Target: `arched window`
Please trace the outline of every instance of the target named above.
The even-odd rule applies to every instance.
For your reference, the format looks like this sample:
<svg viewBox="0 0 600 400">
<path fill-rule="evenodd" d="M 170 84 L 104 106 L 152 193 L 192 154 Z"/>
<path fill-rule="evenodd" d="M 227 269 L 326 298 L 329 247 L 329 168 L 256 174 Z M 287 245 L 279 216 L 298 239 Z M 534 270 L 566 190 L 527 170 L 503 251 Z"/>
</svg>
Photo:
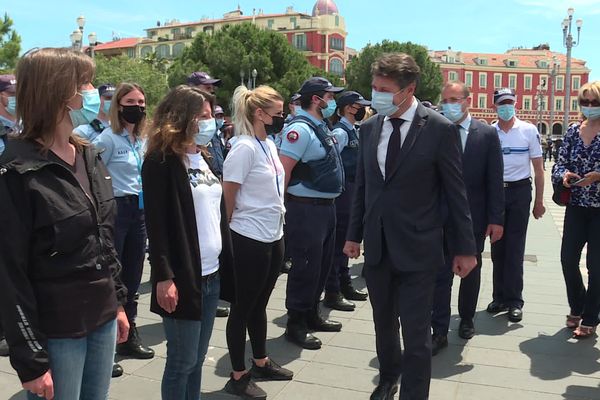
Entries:
<svg viewBox="0 0 600 400">
<path fill-rule="evenodd" d="M 158 58 L 169 58 L 170 56 L 170 49 L 169 45 L 165 44 L 161 44 L 156 47 L 155 51 Z"/>
<path fill-rule="evenodd" d="M 177 43 L 173 45 L 173 48 L 172 53 L 173 57 L 177 57 L 181 55 L 183 52 L 185 48 L 185 44 L 181 43 Z"/>
<path fill-rule="evenodd" d="M 555 122 L 552 128 L 552 135 L 555 136 L 561 136 L 563 132 L 563 127 L 562 123 L 557 122 L 556 124 Z"/>
<path fill-rule="evenodd" d="M 329 68 L 329 72 L 336 75 L 342 76 L 344 73 L 343 61 L 338 58 L 332 58 L 331 60 L 330 58 Z"/>
<path fill-rule="evenodd" d="M 145 57 L 153 52 L 153 50 L 151 46 L 143 46 L 140 51 L 140 54 L 142 58 Z"/>
</svg>

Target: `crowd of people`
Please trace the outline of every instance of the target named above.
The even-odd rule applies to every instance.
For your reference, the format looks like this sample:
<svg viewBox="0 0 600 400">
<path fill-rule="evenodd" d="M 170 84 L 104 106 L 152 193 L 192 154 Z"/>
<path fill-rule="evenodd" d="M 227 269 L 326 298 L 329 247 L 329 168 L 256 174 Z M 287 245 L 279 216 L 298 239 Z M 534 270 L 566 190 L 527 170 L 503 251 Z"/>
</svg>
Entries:
<svg viewBox="0 0 600 400">
<path fill-rule="evenodd" d="M 460 276 L 458 336 L 468 340 L 476 334 L 474 315 L 479 296 L 483 246 L 489 236 L 493 267 L 493 297 L 486 311 L 505 314 L 511 323 L 523 319 L 523 263 L 530 211 L 536 219 L 545 215 L 542 144 L 536 127 L 516 117 L 517 97 L 512 89 L 498 87 L 492 100 L 499 122 L 489 126 L 470 115 L 470 90 L 463 82 L 448 82 L 442 87 L 439 111 L 415 97 L 421 71 L 413 58 L 403 53 L 383 54 L 372 66 L 372 101 L 319 77 L 308 78 L 288 101 L 270 86 L 238 87 L 232 95 L 230 120 L 213 95 L 222 82 L 201 71 L 192 73 L 186 84 L 172 88 L 149 117 L 144 89 L 136 83 L 105 83 L 94 89 L 95 66 L 91 58 L 71 50 L 47 48 L 27 52 L 18 63 L 15 75 L 0 75 L 0 235 L 11 240 L 0 240 L 0 355 L 8 355 L 30 399 L 108 399 L 110 378 L 124 373 L 114 357 L 154 358 L 154 351 L 143 343 L 136 326 L 139 291 L 147 252 L 152 290 L 150 310 L 161 317 L 168 348 L 160 392 L 164 400 L 200 399 L 202 371 L 216 316 L 227 317 L 226 338 L 232 370 L 224 390 L 245 399 L 267 399 L 267 393 L 256 383 L 265 380 L 292 380 L 295 374 L 268 356 L 266 307 L 281 272 L 287 272 L 285 338 L 302 349 L 317 350 L 323 345 L 317 333 L 342 331 L 342 323 L 324 318 L 319 305 L 351 313 L 357 301 L 371 300 L 380 375 L 370 399 L 391 399 L 399 390 L 402 400 L 428 399 L 432 357 L 447 347 L 454 275 Z M 592 82 L 578 90 L 583 122 L 569 127 L 551 175 L 556 200 L 567 207 L 561 257 L 570 309 L 565 322 L 577 339 L 593 336 L 600 320 L 600 256 L 595 245 L 600 237 L 600 82 Z M 367 292 L 353 286 L 348 259 L 363 256 Z M 586 243 L 589 281 L 586 289 L 578 264 Z M 253 355 L 249 367 L 244 360 L 247 334 Z"/>
</svg>

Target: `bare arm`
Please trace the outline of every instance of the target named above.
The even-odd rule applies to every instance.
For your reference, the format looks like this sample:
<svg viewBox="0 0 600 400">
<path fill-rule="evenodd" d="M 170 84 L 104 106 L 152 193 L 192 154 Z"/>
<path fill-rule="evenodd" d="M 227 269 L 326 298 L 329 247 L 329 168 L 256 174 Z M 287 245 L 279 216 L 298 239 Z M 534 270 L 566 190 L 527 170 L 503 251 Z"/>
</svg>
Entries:
<svg viewBox="0 0 600 400">
<path fill-rule="evenodd" d="M 544 180 L 543 161 L 542 157 L 538 157 L 531 160 L 534 169 L 535 197 L 533 212 L 534 217 L 537 219 L 541 218 L 545 212 L 545 208 L 543 202 Z"/>
<path fill-rule="evenodd" d="M 226 208 L 227 214 L 227 220 L 230 221 L 235 207 L 235 199 L 238 191 L 242 185 L 238 183 L 232 182 L 225 181 L 227 182 L 223 182 L 223 193 L 225 201 Z"/>
<path fill-rule="evenodd" d="M 287 191 L 288 185 L 291 178 L 292 172 L 298 161 L 294 159 L 287 156 L 283 155 L 280 154 L 280 160 L 284 168 L 285 174 L 285 188 L 284 192 Z"/>
</svg>

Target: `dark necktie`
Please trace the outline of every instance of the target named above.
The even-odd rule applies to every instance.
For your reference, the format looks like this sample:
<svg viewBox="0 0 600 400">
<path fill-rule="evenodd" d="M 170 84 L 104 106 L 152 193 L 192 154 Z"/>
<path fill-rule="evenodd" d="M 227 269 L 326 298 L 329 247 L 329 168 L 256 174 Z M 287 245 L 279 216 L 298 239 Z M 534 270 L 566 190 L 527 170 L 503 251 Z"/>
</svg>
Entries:
<svg viewBox="0 0 600 400">
<path fill-rule="evenodd" d="M 401 148 L 401 136 L 400 127 L 405 121 L 399 118 L 391 118 L 390 121 L 393 127 L 393 129 L 388 144 L 385 165 L 385 178 L 388 179 L 395 166 L 399 156 Z"/>
</svg>

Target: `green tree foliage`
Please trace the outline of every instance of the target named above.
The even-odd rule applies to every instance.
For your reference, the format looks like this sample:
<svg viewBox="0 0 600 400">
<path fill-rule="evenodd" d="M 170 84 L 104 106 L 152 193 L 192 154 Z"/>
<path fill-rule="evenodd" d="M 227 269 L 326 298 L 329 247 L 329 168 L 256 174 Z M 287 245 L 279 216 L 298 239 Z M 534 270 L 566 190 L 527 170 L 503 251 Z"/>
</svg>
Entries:
<svg viewBox="0 0 600 400">
<path fill-rule="evenodd" d="M 139 84 L 145 90 L 147 107 L 150 113 L 168 91 L 167 77 L 155 63 L 142 59 L 133 59 L 123 56 L 108 58 L 98 54 L 95 58 L 96 64 L 96 77 L 94 83 L 97 86 L 106 83 L 112 83 L 116 85 L 122 82 L 130 82 Z"/>
<path fill-rule="evenodd" d="M 21 38 L 12 27 L 13 21 L 6 12 L 3 19 L 0 19 L 0 73 L 8 73 L 13 71 L 16 65 L 21 47 Z"/>
<path fill-rule="evenodd" d="M 228 108 L 233 91 L 241 82 L 241 73 L 244 73 L 244 84 L 246 84 L 253 68 L 257 70 L 256 85 L 271 85 L 287 100 L 298 89 L 303 81 L 312 76 L 325 76 L 333 80 L 333 84 L 339 84 L 339 78 L 328 75 L 311 65 L 303 55 L 289 44 L 285 36 L 278 32 L 261 29 L 250 23 L 227 26 L 213 34 L 199 33 L 194 41 L 174 63 L 169 70 L 169 87 L 184 83 L 188 75 L 195 71 L 204 71 L 222 80 L 222 85 L 217 91 L 217 100 L 223 107 Z"/>
<path fill-rule="evenodd" d="M 420 67 L 421 71 L 421 78 L 415 94 L 418 99 L 436 102 L 439 98 L 443 82 L 443 78 L 439 66 L 430 59 L 426 48 L 420 45 L 409 42 L 402 43 L 395 41 L 385 40 L 374 45 L 369 44 L 361 51 L 360 55 L 350 62 L 346 71 L 346 76 L 348 87 L 352 90 L 356 90 L 365 96 L 370 98 L 371 90 L 371 65 L 379 56 L 385 53 L 403 52 L 412 56 Z"/>
</svg>

